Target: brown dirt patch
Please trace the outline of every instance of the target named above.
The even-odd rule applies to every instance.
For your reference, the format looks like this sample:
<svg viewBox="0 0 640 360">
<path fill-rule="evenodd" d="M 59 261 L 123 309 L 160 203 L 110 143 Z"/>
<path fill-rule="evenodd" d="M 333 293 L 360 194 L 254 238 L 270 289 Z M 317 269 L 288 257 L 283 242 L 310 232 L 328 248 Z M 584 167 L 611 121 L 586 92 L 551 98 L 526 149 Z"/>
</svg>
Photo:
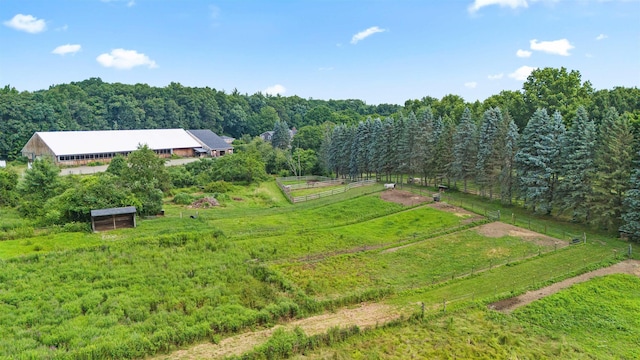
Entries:
<svg viewBox="0 0 640 360">
<path fill-rule="evenodd" d="M 525 229 L 501 222 L 494 222 L 477 227 L 476 230 L 479 234 L 489 237 L 496 237 L 511 236 L 520 238 L 526 241 L 529 241 L 541 246 L 549 246 L 564 247 L 569 245 L 568 242 Z"/>
<path fill-rule="evenodd" d="M 334 313 L 330 313 L 293 321 L 283 325 L 278 325 L 269 329 L 245 333 L 224 339 L 219 344 L 205 343 L 199 344 L 187 349 L 176 351 L 170 354 L 159 355 L 152 359 L 215 359 L 242 354 L 265 342 L 277 329 L 282 328 L 289 330 L 299 327 L 308 335 L 313 335 L 323 333 L 336 326 L 345 327 L 356 325 L 362 328 L 385 323 L 398 318 L 402 315 L 393 307 L 377 303 L 362 303 L 356 307 L 340 310 Z"/>
<path fill-rule="evenodd" d="M 220 205 L 217 199 L 216 199 L 212 197 L 207 197 L 196 200 L 192 204 L 187 207 L 190 208 L 207 208 L 211 207 L 218 206 Z"/>
<path fill-rule="evenodd" d="M 578 283 L 584 282 L 594 277 L 620 273 L 624 273 L 634 275 L 640 277 L 640 261 L 636 260 L 626 260 L 608 267 L 589 272 L 551 285 L 537 290 L 527 292 L 524 294 L 511 298 L 499 301 L 488 305 L 489 308 L 503 312 L 508 313 L 520 307 L 547 296 L 551 295 L 571 286 Z"/>
<path fill-rule="evenodd" d="M 405 206 L 411 206 L 419 204 L 433 201 L 433 199 L 431 198 L 419 195 L 406 191 L 394 189 L 384 190 L 386 191 L 381 192 L 380 197 L 383 200 L 387 201 L 401 204 Z"/>
</svg>

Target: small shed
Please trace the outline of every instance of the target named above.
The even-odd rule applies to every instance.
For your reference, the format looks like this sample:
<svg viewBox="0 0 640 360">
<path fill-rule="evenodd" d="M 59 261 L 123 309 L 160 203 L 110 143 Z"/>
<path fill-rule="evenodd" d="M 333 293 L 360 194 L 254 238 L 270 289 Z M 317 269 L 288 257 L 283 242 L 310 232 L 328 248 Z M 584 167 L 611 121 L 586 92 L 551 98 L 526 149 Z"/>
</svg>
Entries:
<svg viewBox="0 0 640 360">
<path fill-rule="evenodd" d="M 136 228 L 136 206 L 129 206 L 127 207 L 123 207 L 91 210 L 91 219 L 93 232 L 104 231 L 125 228 Z"/>
</svg>

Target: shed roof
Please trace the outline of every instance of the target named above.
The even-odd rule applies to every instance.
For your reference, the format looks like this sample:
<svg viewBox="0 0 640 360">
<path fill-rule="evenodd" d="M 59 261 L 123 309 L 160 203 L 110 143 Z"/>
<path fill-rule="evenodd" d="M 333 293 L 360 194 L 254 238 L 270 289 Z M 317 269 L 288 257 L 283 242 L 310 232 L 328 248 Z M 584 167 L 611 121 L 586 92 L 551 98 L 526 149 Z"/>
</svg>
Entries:
<svg viewBox="0 0 640 360">
<path fill-rule="evenodd" d="M 91 210 L 91 215 L 92 217 L 101 216 L 116 215 L 125 214 L 136 213 L 137 211 L 135 206 L 128 206 L 126 207 L 119 207 L 115 208 L 101 209 Z"/>
<path fill-rule="evenodd" d="M 209 129 L 204 129 L 202 130 L 187 130 L 187 132 L 191 134 L 212 150 L 220 150 L 233 149 L 233 147 L 229 144 L 222 138 Z"/>
<path fill-rule="evenodd" d="M 183 129 L 149 129 L 145 130 L 115 130 L 93 131 L 69 131 L 47 132 L 36 132 L 35 136 L 39 136 L 53 152 L 56 156 L 65 155 L 120 152 L 135 151 L 141 145 L 146 144 L 149 148 L 154 150 L 165 149 L 188 148 L 200 147 L 200 144 Z"/>
</svg>

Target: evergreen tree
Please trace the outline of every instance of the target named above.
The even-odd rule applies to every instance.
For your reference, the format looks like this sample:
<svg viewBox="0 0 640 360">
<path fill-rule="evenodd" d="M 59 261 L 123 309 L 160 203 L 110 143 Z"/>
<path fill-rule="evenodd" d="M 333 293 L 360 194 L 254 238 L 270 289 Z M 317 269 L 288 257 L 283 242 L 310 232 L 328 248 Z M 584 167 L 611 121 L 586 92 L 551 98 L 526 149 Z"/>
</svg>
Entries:
<svg viewBox="0 0 640 360">
<path fill-rule="evenodd" d="M 504 141 L 503 135 L 501 129 L 503 121 L 502 114 L 499 108 L 491 108 L 484 112 L 483 120 L 479 134 L 479 142 L 476 166 L 476 179 L 477 183 L 480 187 L 481 195 L 485 195 L 486 190 L 489 189 L 489 197 L 492 198 L 493 194 L 493 187 L 500 173 L 502 162 L 501 145 Z"/>
<path fill-rule="evenodd" d="M 398 182 L 402 183 L 403 174 L 407 173 L 408 169 L 408 154 L 410 150 L 408 144 L 407 133 L 407 129 L 404 116 L 400 116 L 400 118 L 394 122 L 394 127 L 393 142 L 395 147 L 394 160 L 393 164 L 394 168 L 393 172 L 395 173 Z"/>
<path fill-rule="evenodd" d="M 573 220 L 578 221 L 590 221 L 589 209 L 587 201 L 591 196 L 592 190 L 592 181 L 595 170 L 594 158 L 596 139 L 595 125 L 589 118 L 585 108 L 581 106 L 577 110 L 575 118 L 565 137 L 563 149 L 564 154 L 561 175 L 562 180 L 559 185 L 559 192 L 561 196 L 559 200 L 560 206 L 563 211 L 571 211 Z"/>
<path fill-rule="evenodd" d="M 452 165 L 452 169 L 457 179 L 462 180 L 464 184 L 464 192 L 467 192 L 467 181 L 474 178 L 475 174 L 475 168 L 477 161 L 477 128 L 471 117 L 471 113 L 469 108 L 465 108 L 453 138 L 453 152 L 454 160 Z"/>
<path fill-rule="evenodd" d="M 434 155 L 435 158 L 434 163 L 435 166 L 434 171 L 437 177 L 442 178 L 446 178 L 448 183 L 453 176 L 452 165 L 454 161 L 454 157 L 452 145 L 456 129 L 452 120 L 447 115 L 443 121 L 443 126 L 436 144 Z"/>
<path fill-rule="evenodd" d="M 420 137 L 419 134 L 419 126 L 418 121 L 414 113 L 410 112 L 406 119 L 405 125 L 406 129 L 405 134 L 406 134 L 407 154 L 406 158 L 407 160 L 407 172 L 412 175 L 418 173 L 420 170 L 420 166 L 419 162 L 421 157 L 420 154 L 420 149 L 421 145 L 419 142 Z"/>
<path fill-rule="evenodd" d="M 418 123 L 418 134 L 416 140 L 416 159 L 418 167 L 426 184 L 434 171 L 430 166 L 434 163 L 432 159 L 435 155 L 435 145 L 432 138 L 434 122 L 432 111 L 430 107 L 427 107 L 422 113 L 421 119 Z"/>
<path fill-rule="evenodd" d="M 386 177 L 386 182 L 391 181 L 391 175 L 395 167 L 395 153 L 397 148 L 394 140 L 395 130 L 395 121 L 389 117 L 382 122 L 383 127 L 382 130 L 383 137 L 379 141 L 381 149 L 381 157 L 379 160 L 379 166 Z"/>
<path fill-rule="evenodd" d="M 602 121 L 599 127 L 595 158 L 596 171 L 592 181 L 592 195 L 588 200 L 589 211 L 593 216 L 593 222 L 609 229 L 619 227 L 621 223 L 621 217 L 623 210 L 623 201 L 625 193 L 629 187 L 629 179 L 631 175 L 633 160 L 633 134 L 631 126 L 627 118 L 619 116 L 615 108 L 609 108 L 605 113 Z"/>
<path fill-rule="evenodd" d="M 636 166 L 632 173 L 629 190 L 626 191 L 623 203 L 625 208 L 625 212 L 622 217 L 624 224 L 620 227 L 620 231 L 626 233 L 630 239 L 636 242 L 640 242 L 640 168 L 640 164 L 636 163 Z"/>
<path fill-rule="evenodd" d="M 501 200 L 503 204 L 511 204 L 513 199 L 514 181 L 513 173 L 514 171 L 514 159 L 517 152 L 517 146 L 519 138 L 518 129 L 517 125 L 507 112 L 505 112 L 504 117 L 506 127 L 506 131 L 503 151 L 502 154 L 502 167 L 499 178 L 500 184 Z"/>
<path fill-rule="evenodd" d="M 290 147 L 291 138 L 291 134 L 288 126 L 286 121 L 276 121 L 274 127 L 273 134 L 271 140 L 272 145 L 274 148 L 278 148 L 286 150 Z"/>
<path fill-rule="evenodd" d="M 515 157 L 516 170 L 519 182 L 519 190 L 525 201 L 525 206 L 531 208 L 537 212 L 549 215 L 552 211 L 558 178 L 562 141 L 565 131 L 560 112 L 555 112 L 553 117 L 549 117 L 545 109 L 538 109 L 534 114 L 523 131 L 518 151 Z"/>
<path fill-rule="evenodd" d="M 376 118 L 376 119 L 372 121 L 371 128 L 371 140 L 368 145 L 368 149 L 371 159 L 371 170 L 376 173 L 376 178 L 379 182 L 382 172 L 383 174 L 383 164 L 382 159 L 384 146 L 382 142 L 384 138 L 383 124 L 380 118 Z"/>
</svg>

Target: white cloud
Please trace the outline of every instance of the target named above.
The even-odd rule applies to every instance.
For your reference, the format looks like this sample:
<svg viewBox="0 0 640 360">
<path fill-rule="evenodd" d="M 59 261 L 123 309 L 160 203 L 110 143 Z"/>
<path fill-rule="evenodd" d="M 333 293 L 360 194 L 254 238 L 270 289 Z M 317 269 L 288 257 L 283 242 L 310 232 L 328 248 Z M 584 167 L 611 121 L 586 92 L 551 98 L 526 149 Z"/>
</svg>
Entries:
<svg viewBox="0 0 640 360">
<path fill-rule="evenodd" d="M 477 87 L 477 82 L 467 82 L 463 84 L 465 85 L 464 86 L 468 88 L 473 89 Z"/>
<path fill-rule="evenodd" d="M 542 41 L 538 42 L 537 38 L 530 41 L 530 48 L 533 50 L 545 52 L 551 54 L 559 55 L 564 56 L 569 56 L 569 50 L 574 48 L 567 39 L 563 39 L 551 41 Z"/>
<path fill-rule="evenodd" d="M 475 0 L 472 5 L 469 6 L 468 9 L 470 13 L 476 13 L 480 8 L 492 5 L 498 5 L 501 7 L 509 7 L 515 9 L 520 7 L 527 8 L 528 4 L 526 0 Z"/>
<path fill-rule="evenodd" d="M 109 53 L 100 54 L 96 59 L 99 63 L 105 67 L 112 67 L 118 69 L 130 69 L 137 66 L 146 66 L 149 68 L 156 68 L 157 66 L 156 62 L 152 60 L 146 55 L 133 50 L 127 50 L 120 48 L 118 49 L 114 49 Z"/>
<path fill-rule="evenodd" d="M 516 51 L 516 56 L 522 58 L 529 58 L 532 54 L 532 52 L 530 51 L 520 49 Z"/>
<path fill-rule="evenodd" d="M 81 45 L 77 44 L 65 44 L 67 45 L 62 45 L 55 48 L 52 52 L 53 54 L 64 55 L 71 53 L 72 54 L 77 52 L 81 50 Z"/>
<path fill-rule="evenodd" d="M 530 74 L 533 70 L 537 69 L 537 67 L 523 66 L 516 70 L 512 73 L 508 75 L 509 77 L 518 81 L 525 81 Z"/>
<path fill-rule="evenodd" d="M 318 68 L 318 71 L 330 71 L 334 70 L 334 67 L 322 67 Z"/>
<path fill-rule="evenodd" d="M 34 34 L 46 30 L 46 22 L 42 19 L 38 19 L 34 16 L 30 15 L 17 14 L 10 20 L 4 22 L 4 25 L 13 28 L 17 30 L 23 31 Z"/>
<path fill-rule="evenodd" d="M 602 34 L 598 35 L 595 39 L 596 40 L 602 40 L 608 38 L 608 36 L 604 34 Z"/>
<path fill-rule="evenodd" d="M 503 73 L 499 73 L 499 74 L 492 75 L 488 75 L 488 79 L 491 80 L 497 80 L 502 79 L 504 75 Z"/>
<path fill-rule="evenodd" d="M 270 86 L 266 88 L 263 92 L 266 94 L 271 95 L 283 94 L 286 92 L 286 88 L 283 85 L 277 84 L 276 85 Z"/>
<path fill-rule="evenodd" d="M 66 24 L 61 27 L 56 28 L 55 30 L 58 31 L 67 31 L 68 29 L 68 25 Z"/>
<path fill-rule="evenodd" d="M 131 7 L 135 5 L 135 1 L 134 0 L 130 0 L 127 4 L 127 7 Z"/>
<path fill-rule="evenodd" d="M 356 34 L 352 36 L 351 44 L 355 44 L 360 41 L 376 33 L 384 32 L 388 30 L 382 29 L 377 26 L 374 26 L 367 29 Z"/>
</svg>

